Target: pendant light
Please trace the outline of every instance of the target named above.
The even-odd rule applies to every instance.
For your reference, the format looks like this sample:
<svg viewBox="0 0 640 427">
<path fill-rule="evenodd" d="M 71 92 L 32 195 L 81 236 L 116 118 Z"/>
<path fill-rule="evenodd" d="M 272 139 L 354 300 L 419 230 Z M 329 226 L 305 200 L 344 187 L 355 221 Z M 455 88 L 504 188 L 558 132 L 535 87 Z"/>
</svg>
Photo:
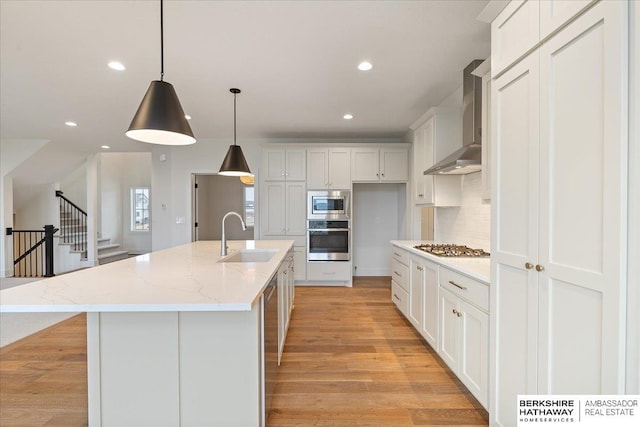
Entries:
<svg viewBox="0 0 640 427">
<path fill-rule="evenodd" d="M 236 144 L 236 95 L 241 92 L 240 89 L 233 88 L 229 91 L 234 94 L 234 144 L 230 146 L 228 151 L 220 168 L 219 173 L 220 175 L 229 176 L 250 176 L 252 175 L 242 151 L 241 147 Z"/>
<path fill-rule="evenodd" d="M 196 142 L 190 126 L 174 89 L 170 83 L 164 81 L 163 24 L 163 0 L 160 0 L 160 27 L 161 67 L 160 80 L 152 81 L 128 129 L 125 133 L 129 138 L 148 143 L 164 145 L 188 145 Z"/>
</svg>

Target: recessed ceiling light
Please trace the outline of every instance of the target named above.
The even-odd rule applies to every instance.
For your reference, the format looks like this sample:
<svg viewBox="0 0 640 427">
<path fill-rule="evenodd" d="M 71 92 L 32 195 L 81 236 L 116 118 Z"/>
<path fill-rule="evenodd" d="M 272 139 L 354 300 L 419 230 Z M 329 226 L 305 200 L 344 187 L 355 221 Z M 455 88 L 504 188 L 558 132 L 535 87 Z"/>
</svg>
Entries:
<svg viewBox="0 0 640 427">
<path fill-rule="evenodd" d="M 358 66 L 358 69 L 362 71 L 367 71 L 371 70 L 373 66 L 372 65 L 370 62 L 364 61 L 365 62 L 361 62 Z"/>
<path fill-rule="evenodd" d="M 104 149 L 109 149 L 112 148 L 108 145 L 102 145 L 101 148 Z"/>
<path fill-rule="evenodd" d="M 186 114 L 185 113 L 185 117 L 187 120 L 191 120 L 192 118 L 190 115 Z"/>
<path fill-rule="evenodd" d="M 126 69 L 124 65 L 121 63 L 116 61 L 112 61 L 108 63 L 108 65 L 111 69 L 119 71 L 122 71 Z"/>
<path fill-rule="evenodd" d="M 65 125 L 69 126 L 70 127 L 76 127 L 77 125 L 77 123 L 76 122 L 68 121 L 64 123 L 66 124 Z"/>
<path fill-rule="evenodd" d="M 346 114 L 342 117 L 344 118 L 342 119 L 349 120 L 353 119 L 354 116 L 351 114 Z"/>
</svg>

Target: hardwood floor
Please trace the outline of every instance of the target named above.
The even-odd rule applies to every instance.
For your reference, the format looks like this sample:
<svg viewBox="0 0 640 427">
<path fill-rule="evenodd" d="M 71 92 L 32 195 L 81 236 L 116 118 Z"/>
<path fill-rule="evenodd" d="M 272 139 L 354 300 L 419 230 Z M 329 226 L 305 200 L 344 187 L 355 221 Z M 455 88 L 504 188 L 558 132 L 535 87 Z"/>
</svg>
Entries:
<svg viewBox="0 0 640 427">
<path fill-rule="evenodd" d="M 0 349 L 0 426 L 22 426 L 20 427 L 53 426 L 68 427 L 87 426 L 86 316 L 81 314 L 64 321 L 6 346 Z"/>
<path fill-rule="evenodd" d="M 297 426 L 354 426 L 445 425 L 488 426 L 488 414 L 398 311 L 390 300 L 390 278 L 358 278 L 352 288 L 316 287 L 296 287 L 295 306 L 286 342 L 268 425 L 272 427 Z"/>
<path fill-rule="evenodd" d="M 489 416 L 390 302 L 389 278 L 367 278 L 356 280 L 353 288 L 313 287 L 296 287 L 295 305 L 268 425 L 272 427 L 291 426 L 375 426 L 430 425 L 487 426 Z M 78 315 L 66 321 L 0 349 L 0 426 L 55 426 L 74 427 L 87 425 L 86 333 L 84 315 Z"/>
</svg>

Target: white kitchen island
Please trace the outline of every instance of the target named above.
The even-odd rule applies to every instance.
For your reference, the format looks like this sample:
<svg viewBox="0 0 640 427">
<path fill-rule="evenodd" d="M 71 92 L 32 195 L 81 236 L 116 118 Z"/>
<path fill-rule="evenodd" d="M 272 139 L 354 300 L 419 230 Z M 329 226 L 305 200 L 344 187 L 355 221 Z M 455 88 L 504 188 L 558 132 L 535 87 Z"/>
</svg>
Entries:
<svg viewBox="0 0 640 427">
<path fill-rule="evenodd" d="M 149 426 L 259 426 L 263 421 L 262 368 L 262 330 L 261 295 L 292 247 L 294 241 L 229 241 L 229 257 L 237 252 L 272 251 L 273 256 L 265 262 L 220 262 L 220 241 L 200 241 L 4 290 L 0 294 L 0 312 L 87 312 L 89 426 Z"/>
</svg>

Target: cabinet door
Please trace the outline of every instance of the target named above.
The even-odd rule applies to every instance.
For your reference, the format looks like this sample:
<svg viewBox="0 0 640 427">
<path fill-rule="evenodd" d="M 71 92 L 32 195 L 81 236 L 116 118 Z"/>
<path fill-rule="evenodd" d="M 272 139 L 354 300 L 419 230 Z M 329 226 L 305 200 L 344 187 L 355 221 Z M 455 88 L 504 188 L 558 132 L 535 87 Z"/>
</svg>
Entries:
<svg viewBox="0 0 640 427">
<path fill-rule="evenodd" d="M 424 262 L 423 265 L 424 271 L 424 294 L 423 317 L 421 333 L 428 343 L 437 351 L 438 345 L 438 291 L 439 287 L 438 282 L 438 266 L 432 263 Z"/>
<path fill-rule="evenodd" d="M 482 198 L 485 200 L 490 200 L 491 196 L 491 167 L 490 154 L 492 149 L 490 113 L 491 99 L 491 73 L 489 70 L 482 78 L 482 136 L 482 149 L 481 153 L 482 159 L 482 169 L 481 173 L 482 187 Z"/>
<path fill-rule="evenodd" d="M 493 137 L 492 166 L 492 203 L 491 299 L 493 348 L 495 352 L 492 358 L 492 397 L 491 424 L 506 426 L 513 425 L 517 411 L 515 398 L 519 394 L 537 394 L 537 300 L 538 282 L 535 270 L 525 268 L 526 263 L 536 264 L 538 249 L 538 167 L 539 91 L 538 52 L 536 51 L 495 80 L 492 85 L 492 133 Z"/>
<path fill-rule="evenodd" d="M 545 268 L 540 274 L 540 309 L 538 394 L 624 394 L 624 333 L 625 292 L 626 226 L 627 138 L 624 124 L 628 113 L 626 106 L 627 87 L 625 77 L 627 58 L 626 34 L 627 2 L 603 1 L 594 6 L 540 48 L 540 184 L 540 245 L 539 264 Z"/>
<path fill-rule="evenodd" d="M 285 182 L 265 182 L 263 185 L 263 195 L 261 199 L 262 211 L 261 225 L 264 235 L 283 235 L 286 233 L 285 204 Z"/>
<path fill-rule="evenodd" d="M 264 180 L 268 181 L 277 180 L 285 180 L 285 173 L 286 169 L 285 164 L 285 149 L 263 149 L 263 162 Z"/>
<path fill-rule="evenodd" d="M 406 149 L 387 149 L 385 148 L 380 150 L 380 175 L 381 181 L 404 182 L 408 181 L 409 174 L 408 161 L 408 153 Z"/>
<path fill-rule="evenodd" d="M 379 149 L 375 148 L 354 148 L 352 151 L 352 165 L 351 172 L 353 181 L 364 182 L 379 182 Z"/>
<path fill-rule="evenodd" d="M 286 235 L 305 235 L 306 227 L 306 190 L 304 182 L 286 182 L 286 229 Z"/>
<path fill-rule="evenodd" d="M 410 262 L 411 267 L 409 285 L 409 320 L 419 332 L 422 328 L 422 322 L 424 298 L 423 296 L 424 284 L 424 276 L 425 270 L 419 259 L 412 258 Z"/>
<path fill-rule="evenodd" d="M 320 189 L 325 189 L 328 187 L 329 179 L 328 180 L 329 167 L 328 163 L 329 161 L 327 149 L 309 149 L 307 152 L 307 188 L 311 190 Z"/>
<path fill-rule="evenodd" d="M 285 176 L 287 180 L 294 181 L 306 181 L 306 149 L 286 149 L 286 167 Z"/>
<path fill-rule="evenodd" d="M 460 351 L 459 364 L 457 374 L 459 378 L 484 407 L 486 408 L 488 403 L 488 352 L 489 332 L 488 315 L 475 307 L 461 300 L 459 305 L 461 314 L 459 329 Z"/>
<path fill-rule="evenodd" d="M 576 15 L 582 10 L 595 1 L 596 0 L 547 0 L 540 3 L 540 39 L 543 39 L 560 27 L 566 22 Z"/>
<path fill-rule="evenodd" d="M 502 11 L 491 24 L 491 42 L 492 75 L 497 75 L 525 54 L 530 49 L 534 47 L 540 39 L 539 27 L 540 13 L 539 0 L 512 0 Z"/>
<path fill-rule="evenodd" d="M 426 169 L 425 164 L 425 131 L 424 126 L 414 131 L 413 148 L 412 146 L 413 152 L 414 187 L 414 200 L 416 204 L 421 204 L 425 203 L 424 192 L 424 178 L 423 171 Z"/>
<path fill-rule="evenodd" d="M 329 188 L 334 189 L 351 189 L 351 150 L 348 148 L 333 148 L 329 150 L 328 175 Z"/>
<path fill-rule="evenodd" d="M 285 307 L 286 301 L 285 302 L 286 274 L 287 268 L 284 262 L 280 266 L 278 272 L 277 286 L 278 290 L 278 365 L 280 364 L 286 336 L 286 311 Z"/>
<path fill-rule="evenodd" d="M 452 371 L 456 372 L 458 363 L 458 356 L 459 352 L 458 345 L 458 331 L 459 319 L 457 313 L 459 313 L 458 306 L 458 298 L 445 289 L 440 288 L 439 292 L 440 300 L 440 345 L 438 353 Z"/>
</svg>

